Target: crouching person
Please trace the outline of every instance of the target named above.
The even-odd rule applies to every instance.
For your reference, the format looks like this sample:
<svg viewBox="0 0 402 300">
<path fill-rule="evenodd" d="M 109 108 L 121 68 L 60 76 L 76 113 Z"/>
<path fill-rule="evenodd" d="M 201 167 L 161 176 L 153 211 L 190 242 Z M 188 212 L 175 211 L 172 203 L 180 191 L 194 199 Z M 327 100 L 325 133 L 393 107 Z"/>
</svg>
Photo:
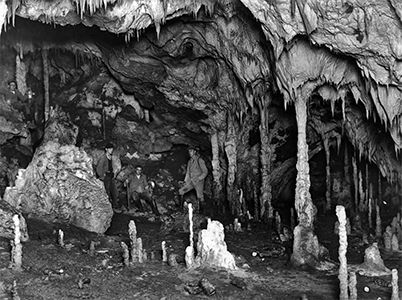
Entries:
<svg viewBox="0 0 402 300">
<path fill-rule="evenodd" d="M 129 176 L 125 183 L 127 187 L 127 207 L 129 211 L 131 208 L 131 203 L 137 206 L 140 211 L 145 211 L 143 206 L 141 200 L 143 200 L 150 206 L 152 210 L 155 215 L 160 215 L 155 201 L 152 194 L 152 186 L 148 183 L 146 175 L 142 173 L 142 168 L 139 164 L 135 168 L 135 172 Z"/>
</svg>

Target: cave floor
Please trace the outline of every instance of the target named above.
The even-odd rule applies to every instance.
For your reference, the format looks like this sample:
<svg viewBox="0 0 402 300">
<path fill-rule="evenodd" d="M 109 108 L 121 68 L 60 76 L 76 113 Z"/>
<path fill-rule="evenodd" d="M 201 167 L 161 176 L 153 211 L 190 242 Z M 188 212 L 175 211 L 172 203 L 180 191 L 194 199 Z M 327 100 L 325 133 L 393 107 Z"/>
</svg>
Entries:
<svg viewBox="0 0 402 300">
<path fill-rule="evenodd" d="M 23 271 L 17 272 L 9 268 L 10 255 L 9 242 L 5 239 L 0 240 L 0 277 L 8 291 L 15 280 L 17 293 L 21 299 L 191 299 L 195 298 L 230 299 L 300 299 L 303 294 L 309 299 L 338 299 L 338 283 L 336 271 L 331 273 L 297 269 L 292 268 L 288 263 L 288 256 L 285 254 L 274 257 L 276 241 L 268 242 L 267 237 L 270 233 L 257 226 L 250 231 L 238 233 L 226 233 L 228 248 L 235 256 L 239 270 L 231 272 L 220 270 L 201 269 L 189 271 L 185 268 L 183 257 L 178 259 L 179 265 L 174 267 L 161 263 L 161 241 L 165 240 L 170 253 L 183 254 L 188 242 L 188 234 L 183 232 L 164 234 L 160 229 L 160 222 L 141 216 L 122 214 L 116 214 L 111 227 L 106 235 L 96 235 L 73 227 L 50 225 L 28 219 L 30 241 L 23 244 Z M 154 251 L 155 259 L 141 264 L 136 264 L 128 268 L 123 268 L 120 241 L 128 241 L 127 227 L 130 219 L 135 219 L 137 227 L 137 236 L 142 237 L 144 247 L 149 254 Z M 372 279 L 358 275 L 358 299 L 389 299 L 391 289 L 377 284 Z M 205 276 L 216 288 L 216 293 L 210 297 L 204 294 L 191 295 L 184 289 L 188 285 L 198 281 Z M 356 239 L 350 238 L 350 256 L 356 250 L 350 261 L 359 260 L 363 250 L 353 244 Z M 59 247 L 56 242 L 57 237 L 56 232 L 60 227 L 64 232 L 66 248 Z M 402 266 L 401 259 L 389 256 L 386 262 L 386 266 L 399 269 L 398 264 Z M 91 255 L 88 250 L 91 241 L 97 242 L 95 254 Z M 327 238 L 334 235 L 327 234 L 326 244 L 336 250 L 337 244 Z M 362 291 L 367 285 L 370 289 L 369 294 Z M 326 234 L 322 226 L 319 234 Z M 15 299 L 9 294 L 9 299 Z"/>
</svg>

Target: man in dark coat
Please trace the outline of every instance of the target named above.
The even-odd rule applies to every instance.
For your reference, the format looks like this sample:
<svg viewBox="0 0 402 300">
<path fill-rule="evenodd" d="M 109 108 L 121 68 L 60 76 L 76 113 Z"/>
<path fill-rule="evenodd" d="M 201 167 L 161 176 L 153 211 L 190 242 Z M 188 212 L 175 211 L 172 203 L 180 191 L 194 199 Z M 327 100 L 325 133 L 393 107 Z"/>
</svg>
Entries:
<svg viewBox="0 0 402 300">
<path fill-rule="evenodd" d="M 121 169 L 121 162 L 119 157 L 113 153 L 114 147 L 112 143 L 107 143 L 105 147 L 105 152 L 100 158 L 97 163 L 96 172 L 99 177 L 104 183 L 105 189 L 113 208 L 118 208 L 118 193 L 115 180 L 117 176 Z"/>
<path fill-rule="evenodd" d="M 155 201 L 152 195 L 152 188 L 148 182 L 146 175 L 142 173 L 142 168 L 139 164 L 135 168 L 135 173 L 130 175 L 126 181 L 127 189 L 127 202 L 128 208 L 130 211 L 130 205 L 132 200 L 138 207 L 141 211 L 145 211 L 141 202 L 141 199 L 145 200 L 151 208 L 154 214 L 159 215 L 159 212 Z"/>
</svg>

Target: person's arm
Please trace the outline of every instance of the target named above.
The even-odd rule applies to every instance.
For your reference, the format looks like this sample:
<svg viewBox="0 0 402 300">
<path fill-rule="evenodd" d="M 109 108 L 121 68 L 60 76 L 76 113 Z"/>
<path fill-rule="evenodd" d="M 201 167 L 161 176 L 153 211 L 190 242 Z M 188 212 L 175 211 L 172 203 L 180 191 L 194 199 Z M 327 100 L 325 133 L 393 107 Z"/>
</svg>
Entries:
<svg viewBox="0 0 402 300">
<path fill-rule="evenodd" d="M 200 181 L 205 179 L 206 178 L 208 174 L 208 170 L 206 166 L 205 162 L 202 158 L 198 158 L 198 162 L 201 170 L 202 172 L 200 176 L 199 175 L 199 179 Z"/>
<path fill-rule="evenodd" d="M 186 171 L 184 182 L 187 183 L 191 180 L 190 177 L 190 169 L 189 171 L 190 167 L 190 161 L 188 161 Z"/>
</svg>

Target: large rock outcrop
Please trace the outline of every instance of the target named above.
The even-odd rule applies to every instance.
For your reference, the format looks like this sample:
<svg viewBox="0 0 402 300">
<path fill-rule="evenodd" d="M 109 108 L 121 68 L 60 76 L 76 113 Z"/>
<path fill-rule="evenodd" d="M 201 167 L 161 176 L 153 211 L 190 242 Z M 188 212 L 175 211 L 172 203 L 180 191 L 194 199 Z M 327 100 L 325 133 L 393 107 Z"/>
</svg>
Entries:
<svg viewBox="0 0 402 300">
<path fill-rule="evenodd" d="M 95 178 L 92 168 L 92 159 L 82 150 L 72 145 L 61 145 L 56 142 L 49 142 L 36 150 L 32 161 L 25 170 L 20 169 L 15 188 L 8 187 L 3 198 L 13 206 L 32 217 L 40 218 L 50 222 L 60 222 L 69 223 L 93 232 L 104 233 L 109 226 L 113 213 L 112 208 L 101 181 Z"/>
</svg>

